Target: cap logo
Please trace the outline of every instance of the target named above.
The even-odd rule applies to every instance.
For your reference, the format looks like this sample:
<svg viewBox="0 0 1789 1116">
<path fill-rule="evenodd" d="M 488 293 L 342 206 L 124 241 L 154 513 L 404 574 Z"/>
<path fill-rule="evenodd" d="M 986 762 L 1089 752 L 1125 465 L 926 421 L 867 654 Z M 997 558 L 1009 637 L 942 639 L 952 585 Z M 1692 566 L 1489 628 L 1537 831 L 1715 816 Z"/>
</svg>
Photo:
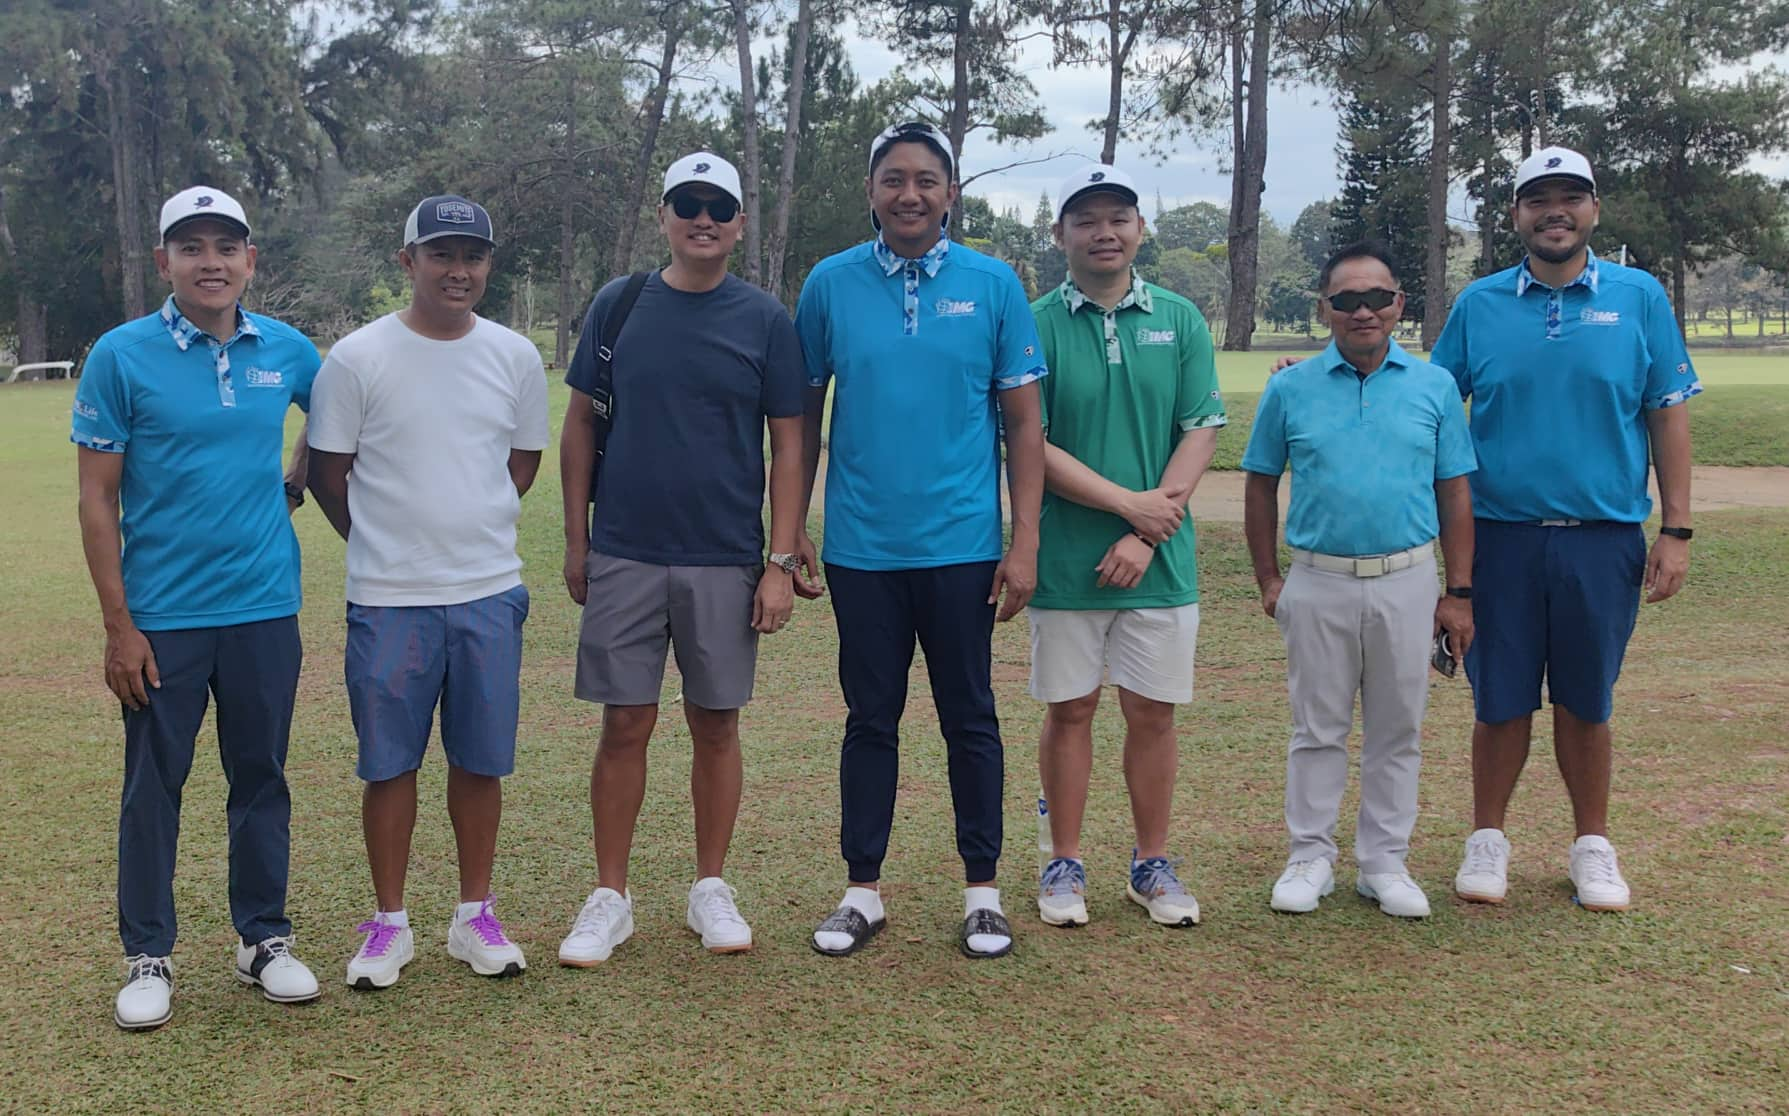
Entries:
<svg viewBox="0 0 1789 1116">
<path fill-rule="evenodd" d="M 438 203 L 436 207 L 436 217 L 438 221 L 454 224 L 474 224 L 476 220 L 474 208 L 468 203 L 461 201 L 447 201 Z"/>
<path fill-rule="evenodd" d="M 1100 182 L 1104 180 L 1106 176 L 1104 171 L 1092 173 L 1089 177 L 1089 182 Z"/>
<path fill-rule="evenodd" d="M 214 203 L 214 198 L 210 195 L 200 195 L 193 200 L 194 208 L 204 208 L 211 207 Z"/>
<path fill-rule="evenodd" d="M 1562 157 L 1558 156 L 1553 156 L 1548 159 L 1543 166 L 1548 169 L 1555 168 L 1561 165 L 1562 161 Z"/>
<path fill-rule="evenodd" d="M 694 173 L 702 174 L 710 172 L 711 164 L 704 162 L 698 162 L 693 168 Z"/>
</svg>

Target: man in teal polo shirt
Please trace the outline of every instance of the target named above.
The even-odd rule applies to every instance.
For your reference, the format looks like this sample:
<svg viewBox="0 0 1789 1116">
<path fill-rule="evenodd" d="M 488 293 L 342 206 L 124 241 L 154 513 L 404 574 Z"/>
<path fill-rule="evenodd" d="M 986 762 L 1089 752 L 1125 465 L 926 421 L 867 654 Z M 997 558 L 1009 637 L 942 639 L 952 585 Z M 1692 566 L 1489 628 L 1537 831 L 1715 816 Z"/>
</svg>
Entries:
<svg viewBox="0 0 1789 1116">
<path fill-rule="evenodd" d="M 1591 166 L 1580 153 L 1554 146 L 1535 153 L 1517 169 L 1512 220 L 1528 251 L 1522 263 L 1472 283 L 1457 299 L 1431 357 L 1454 374 L 1461 395 L 1471 399 L 1471 429 L 1482 466 L 1472 490 L 1478 542 L 1474 608 L 1479 637 L 1466 661 L 1477 710 L 1473 733 L 1474 825 L 1454 887 L 1468 901 L 1501 903 L 1506 895 L 1510 845 L 1503 832 L 1507 807 L 1529 752 L 1533 713 L 1540 707 L 1543 677 L 1553 709 L 1554 751 L 1572 803 L 1577 838 L 1569 851 L 1569 873 L 1586 910 L 1625 910 L 1631 898 L 1607 835 L 1612 752 L 1612 693 L 1645 587 L 1649 603 L 1668 599 L 1682 586 L 1689 562 L 1691 446 L 1686 401 L 1701 391 L 1665 291 L 1651 274 L 1598 259 L 1587 245 L 1601 210 Z M 1649 556 L 1642 528 L 1652 509 L 1646 481 L 1649 460 L 1656 471 L 1663 515 Z"/>
<path fill-rule="evenodd" d="M 1136 831 L 1126 894 L 1160 924 L 1185 927 L 1199 921 L 1199 908 L 1166 855 L 1178 758 L 1174 706 L 1191 700 L 1199 613 L 1194 531 L 1183 521 L 1186 503 L 1210 461 L 1225 416 L 1207 324 L 1191 302 L 1139 279 L 1132 266 L 1145 229 L 1134 184 L 1121 169 L 1097 164 L 1072 175 L 1059 189 L 1054 237 L 1068 258 L 1069 277 L 1032 306 L 1052 374 L 1041 387 L 1048 437 L 1038 588 L 1029 611 L 1032 642 L 1031 694 L 1048 705 L 1038 753 L 1054 852 L 1039 881 L 1039 916 L 1050 925 L 1073 926 L 1088 922 L 1080 839 L 1092 759 L 1091 724 L 1106 677 L 1115 685 L 1125 722 L 1124 769 Z"/>
<path fill-rule="evenodd" d="M 105 681 L 124 709 L 125 755 L 119 834 L 118 906 L 128 970 L 113 1016 L 123 1029 L 152 1029 L 170 1019 L 175 918 L 173 880 L 182 791 L 209 699 L 216 702 L 219 751 L 228 784 L 229 890 L 232 920 L 238 933 L 235 976 L 277 1002 L 298 1002 L 319 995 L 313 974 L 291 954 L 292 928 L 286 914 L 290 800 L 283 772 L 301 655 L 296 615 L 301 604 L 299 547 L 288 516 L 302 501 L 305 464 L 302 435 L 283 486 L 280 459 L 288 407 L 306 408 L 320 356 L 309 340 L 289 325 L 244 311 L 238 302 L 254 273 L 256 255 L 244 209 L 224 192 L 200 185 L 175 195 L 162 207 L 156 265 L 173 292 L 158 312 L 114 328 L 95 343 L 86 360 L 73 408 L 71 439 L 78 447 L 79 511 L 84 550 L 106 629 Z"/>
<path fill-rule="evenodd" d="M 1245 532 L 1265 612 L 1277 622 L 1285 642 L 1293 730 L 1288 753 L 1285 816 L 1292 844 L 1286 869 L 1273 886 L 1271 906 L 1288 914 L 1313 911 L 1333 889 L 1334 831 L 1348 773 L 1347 745 L 1358 695 L 1361 710 L 1360 805 L 1356 834 L 1357 892 L 1390 916 L 1427 917 L 1430 903 L 1404 865 L 1416 817 L 1421 727 L 1426 707 L 1430 637 L 1445 629 L 1455 658 L 1472 643 L 1473 524 L 1468 479 L 1476 464 L 1462 410 L 1447 371 L 1407 355 L 1391 337 L 1405 302 L 1384 248 L 1364 243 L 1341 248 L 1326 262 L 1318 281 L 1333 339 L 1324 352 L 1275 375 L 1261 397 L 1245 456 Z M 1295 562 L 1282 576 L 1277 549 L 1278 484 L 1289 464 L 1293 479 L 1286 534 Z M 1433 543 L 1438 532 L 1446 565 L 1448 592 L 1438 599 Z"/>
<path fill-rule="evenodd" d="M 924 649 L 940 726 L 946 742 L 958 845 L 967 883 L 959 946 L 971 958 L 998 957 L 1013 944 L 994 880 L 1002 842 L 1003 753 L 991 684 L 991 627 L 1022 610 L 1034 589 L 1044 450 L 1036 381 L 1047 373 L 1024 290 L 1010 267 L 943 236 L 958 189 L 947 138 L 929 124 L 909 123 L 887 129 L 873 140 L 866 189 L 878 238 L 821 261 L 804 284 L 796 317 L 809 380 L 803 443 L 809 498 L 817 469 L 828 384 L 834 388 L 825 507 L 825 561 L 840 637 L 839 674 L 849 714 L 841 752 L 841 847 L 850 880 L 844 899 L 812 936 L 815 950 L 835 957 L 856 951 L 886 924 L 878 884 L 892 824 L 896 790 L 898 732 L 915 641 Z M 1004 426 L 1012 544 L 1002 557 L 999 431 Z"/>
</svg>

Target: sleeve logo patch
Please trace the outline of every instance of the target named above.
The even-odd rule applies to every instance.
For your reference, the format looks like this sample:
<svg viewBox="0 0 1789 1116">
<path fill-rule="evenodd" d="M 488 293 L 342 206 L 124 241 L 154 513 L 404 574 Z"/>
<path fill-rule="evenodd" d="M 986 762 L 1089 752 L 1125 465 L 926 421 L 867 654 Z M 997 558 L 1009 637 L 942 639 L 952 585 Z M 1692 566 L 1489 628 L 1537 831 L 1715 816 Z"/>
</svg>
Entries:
<svg viewBox="0 0 1789 1116">
<path fill-rule="evenodd" d="M 1146 327 L 1138 327 L 1135 335 L 1136 343 L 1141 346 L 1168 345 L 1174 344 L 1176 340 L 1176 331 L 1172 329 L 1153 329 Z"/>
<path fill-rule="evenodd" d="M 244 378 L 247 385 L 259 387 L 280 387 L 285 385 L 283 371 L 258 368 L 250 368 L 245 371 Z"/>
<path fill-rule="evenodd" d="M 97 421 L 100 416 L 96 407 L 78 399 L 74 403 L 72 409 L 75 417 L 92 421 Z"/>
<path fill-rule="evenodd" d="M 958 317 L 973 316 L 976 311 L 976 302 L 972 300 L 962 300 L 942 298 L 936 301 L 934 307 L 935 314 L 939 317 Z"/>
<path fill-rule="evenodd" d="M 1679 375 L 1687 375 L 1690 370 L 1689 364 L 1685 362 L 1679 364 L 1676 369 L 1676 373 Z"/>
<path fill-rule="evenodd" d="M 1620 316 L 1619 311 L 1609 310 L 1599 310 L 1587 308 L 1581 312 L 1580 321 L 1586 324 L 1599 325 L 1616 325 L 1620 323 Z"/>
</svg>

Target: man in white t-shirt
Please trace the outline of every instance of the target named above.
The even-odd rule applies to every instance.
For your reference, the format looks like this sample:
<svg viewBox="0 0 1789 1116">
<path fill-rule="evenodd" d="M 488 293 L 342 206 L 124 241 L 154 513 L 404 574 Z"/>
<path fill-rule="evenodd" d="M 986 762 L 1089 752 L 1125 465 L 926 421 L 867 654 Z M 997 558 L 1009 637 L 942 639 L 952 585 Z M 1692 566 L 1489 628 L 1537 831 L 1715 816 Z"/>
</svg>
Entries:
<svg viewBox="0 0 1789 1116">
<path fill-rule="evenodd" d="M 514 769 L 522 627 L 530 607 L 515 541 L 521 497 L 533 483 L 548 436 L 545 372 L 538 351 L 525 337 L 474 314 L 490 276 L 494 241 L 486 210 L 456 195 L 425 198 L 409 216 L 398 260 L 412 281 L 411 304 L 348 335 L 331 350 L 312 391 L 311 485 L 320 507 L 347 543 L 346 680 L 359 747 L 358 774 L 364 780 L 363 823 L 377 906 L 374 916 L 357 928 L 366 938 L 347 968 L 347 984 L 360 989 L 387 988 L 414 954 L 403 891 L 417 802 L 416 779 L 438 703 L 448 765 L 448 807 L 458 847 L 461 898 L 448 933 L 448 952 L 483 976 L 517 976 L 527 964 L 494 915 L 490 888 L 504 777 Z"/>
</svg>

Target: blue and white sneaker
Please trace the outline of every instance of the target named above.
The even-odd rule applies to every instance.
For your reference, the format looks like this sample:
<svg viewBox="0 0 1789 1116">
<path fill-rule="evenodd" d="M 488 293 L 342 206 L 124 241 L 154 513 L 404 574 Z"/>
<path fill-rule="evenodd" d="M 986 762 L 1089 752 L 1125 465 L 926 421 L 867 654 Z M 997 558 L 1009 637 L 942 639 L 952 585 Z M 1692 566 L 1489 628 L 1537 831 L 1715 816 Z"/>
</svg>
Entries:
<svg viewBox="0 0 1789 1116">
<path fill-rule="evenodd" d="M 1183 887 L 1174 870 L 1183 861 L 1157 857 L 1137 860 L 1134 852 L 1127 892 L 1129 898 L 1145 908 L 1154 922 L 1162 925 L 1183 927 L 1198 924 L 1200 917 L 1198 901 Z"/>
<path fill-rule="evenodd" d="M 1041 874 L 1038 903 L 1041 920 L 1050 926 L 1075 927 L 1086 925 L 1089 919 L 1084 897 L 1086 882 L 1084 866 L 1080 860 L 1069 858 L 1055 858 L 1048 863 Z"/>
</svg>

